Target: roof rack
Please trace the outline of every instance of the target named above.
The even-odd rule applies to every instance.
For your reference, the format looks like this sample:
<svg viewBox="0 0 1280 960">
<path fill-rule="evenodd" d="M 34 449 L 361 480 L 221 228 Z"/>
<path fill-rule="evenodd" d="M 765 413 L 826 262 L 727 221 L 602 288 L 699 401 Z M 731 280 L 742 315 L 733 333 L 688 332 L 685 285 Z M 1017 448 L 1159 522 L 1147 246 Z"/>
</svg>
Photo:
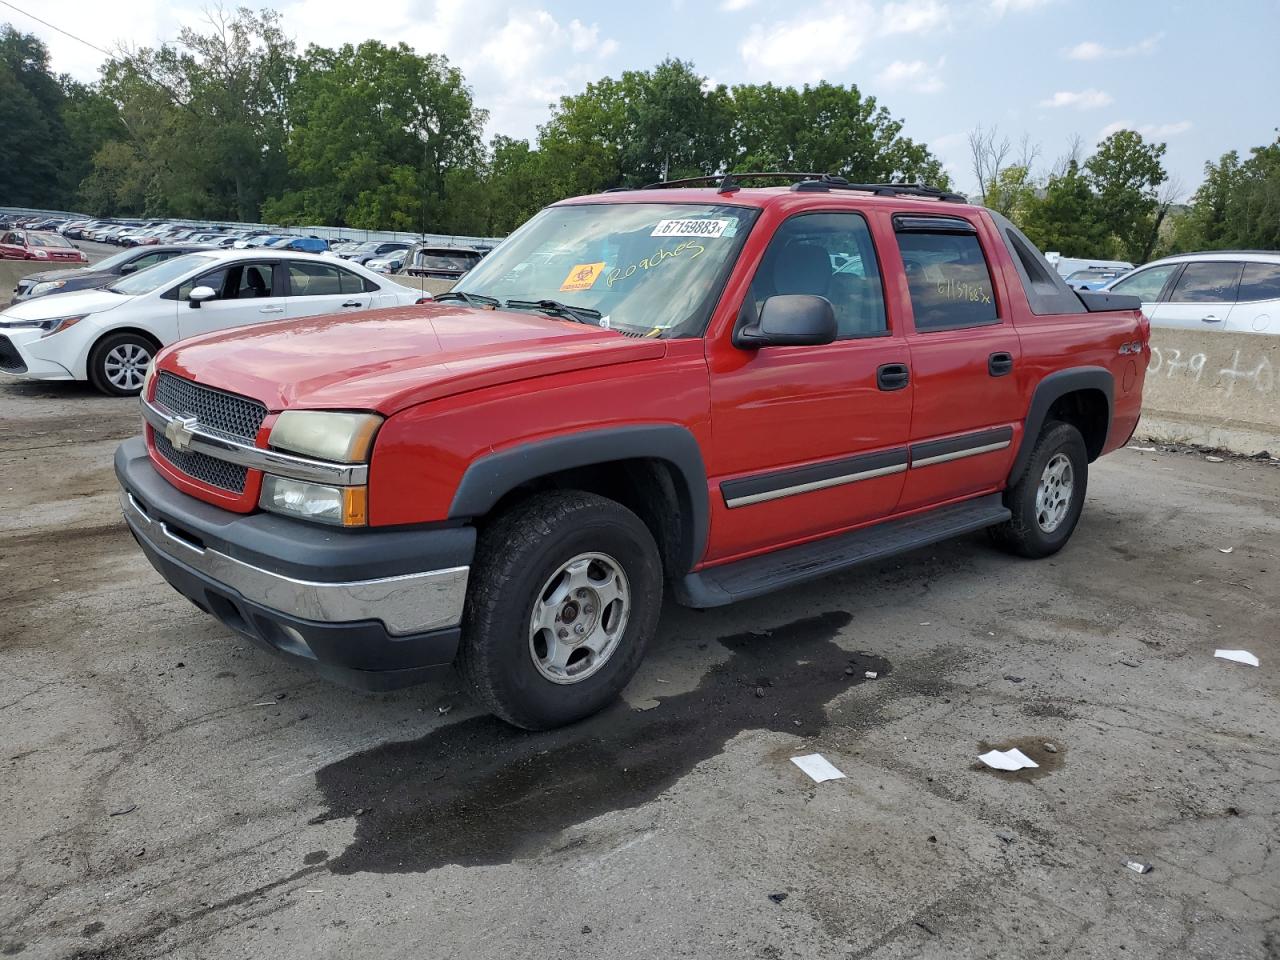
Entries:
<svg viewBox="0 0 1280 960">
<path fill-rule="evenodd" d="M 878 196 L 912 196 L 949 202 L 968 204 L 968 199 L 964 195 L 921 184 L 899 183 L 852 183 L 840 176 L 824 175 L 817 179 L 798 182 L 790 189 L 801 192 L 824 192 L 836 189 L 872 193 Z"/>
<path fill-rule="evenodd" d="M 649 183 L 641 188 L 645 190 L 701 186 L 717 186 L 719 193 L 732 193 L 741 189 L 740 183 L 747 180 L 778 179 L 794 181 L 791 190 L 801 192 L 827 192 L 833 190 L 846 190 L 871 193 L 878 196 L 910 196 L 956 203 L 969 203 L 964 195 L 921 184 L 899 183 L 853 183 L 840 176 L 813 172 L 762 171 L 756 172 L 729 173 Z M 618 192 L 629 188 L 615 187 L 604 192 Z"/>
</svg>

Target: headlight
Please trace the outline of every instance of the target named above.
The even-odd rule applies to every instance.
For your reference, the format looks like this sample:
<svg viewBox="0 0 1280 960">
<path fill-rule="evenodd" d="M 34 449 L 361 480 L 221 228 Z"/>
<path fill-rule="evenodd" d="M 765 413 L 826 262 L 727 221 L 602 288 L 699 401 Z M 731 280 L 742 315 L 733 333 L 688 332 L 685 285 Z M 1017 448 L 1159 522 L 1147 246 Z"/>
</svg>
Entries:
<svg viewBox="0 0 1280 960">
<path fill-rule="evenodd" d="M 144 377 L 140 393 L 140 397 L 144 400 L 150 400 L 150 388 L 156 374 L 156 359 L 154 355 L 148 364 Z"/>
<path fill-rule="evenodd" d="M 33 257 L 37 259 L 48 259 L 49 255 L 47 251 L 41 248 L 36 248 L 32 250 Z"/>
<path fill-rule="evenodd" d="M 342 463 L 360 463 L 368 459 L 374 436 L 383 418 L 375 414 L 300 410 L 283 412 L 276 421 L 269 436 L 270 447 Z"/>
<path fill-rule="evenodd" d="M 267 475 L 263 479 L 259 504 L 262 509 L 308 520 L 343 526 L 364 526 L 367 522 L 367 489 L 363 487 L 337 487 Z"/>
<path fill-rule="evenodd" d="M 29 292 L 29 296 L 40 296 L 61 288 L 66 285 L 67 280 L 59 280 L 57 281 L 50 281 L 40 282 L 34 285 Z"/>
<path fill-rule="evenodd" d="M 41 338 L 47 337 L 73 326 L 89 314 L 38 320 L 14 320 L 5 322 L 0 318 L 0 328 L 15 329 L 38 329 L 42 331 Z"/>
</svg>

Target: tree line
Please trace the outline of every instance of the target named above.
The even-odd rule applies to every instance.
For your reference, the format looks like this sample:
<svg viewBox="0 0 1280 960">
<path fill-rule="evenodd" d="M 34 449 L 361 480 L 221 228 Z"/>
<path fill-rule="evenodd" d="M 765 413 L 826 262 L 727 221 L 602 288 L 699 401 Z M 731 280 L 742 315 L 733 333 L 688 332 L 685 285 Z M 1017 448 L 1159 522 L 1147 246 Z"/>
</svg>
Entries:
<svg viewBox="0 0 1280 960">
<path fill-rule="evenodd" d="M 476 103 L 464 76 L 446 57 L 370 40 L 333 49 L 312 45 L 299 52 L 274 11 L 212 11 L 205 26 L 184 28 L 175 43 L 123 52 L 103 65 L 99 81 L 88 85 L 52 73 L 47 49 L 38 38 L 6 26 L 0 29 L 0 167 L 7 182 L 0 203 L 81 210 L 99 215 L 176 217 L 478 235 L 504 235 L 545 204 L 569 196 L 667 179 L 743 170 L 827 171 L 859 182 L 910 181 L 952 186 L 937 156 L 903 133 L 903 122 L 854 85 L 708 84 L 691 63 L 674 59 L 588 84 L 583 91 L 560 99 L 532 141 L 500 135 L 484 142 L 488 113 Z M 1232 152 L 1206 167 L 1206 179 L 1187 208 L 1178 208 L 1162 162 L 1164 147 L 1127 130 L 1110 135 L 1087 159 L 1077 147 L 1043 174 L 1033 172 L 1038 151 L 980 129 L 969 139 L 982 201 L 1014 219 L 1041 247 L 1072 256 L 1117 256 L 1137 262 L 1159 252 L 1188 247 L 1280 247 L 1280 140 L 1242 159 Z"/>
</svg>

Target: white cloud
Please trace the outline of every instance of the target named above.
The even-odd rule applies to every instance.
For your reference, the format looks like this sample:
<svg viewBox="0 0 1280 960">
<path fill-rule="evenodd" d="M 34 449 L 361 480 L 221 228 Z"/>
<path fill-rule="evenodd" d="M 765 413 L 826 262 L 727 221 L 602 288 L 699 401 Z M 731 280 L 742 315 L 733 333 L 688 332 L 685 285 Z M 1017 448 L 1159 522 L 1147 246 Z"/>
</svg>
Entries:
<svg viewBox="0 0 1280 960">
<path fill-rule="evenodd" d="M 1164 34 L 1156 34 L 1130 45 L 1121 47 L 1108 47 L 1094 41 L 1084 41 L 1064 51 L 1065 56 L 1069 59 L 1083 61 L 1090 61 L 1121 58 L 1154 52 Z"/>
<path fill-rule="evenodd" d="M 1156 139 L 1175 136 L 1191 130 L 1193 125 L 1189 119 L 1170 123 L 1138 125 L 1128 121 L 1119 121 L 1108 124 L 1097 134 L 1100 141 L 1121 130 L 1134 130 L 1147 139 Z"/>
<path fill-rule="evenodd" d="M 1056 108 L 1073 108 L 1081 110 L 1097 109 L 1108 105 L 1113 102 L 1113 98 L 1106 92 L 1094 89 L 1089 89 L 1081 91 L 1057 91 L 1050 97 L 1039 102 L 1041 107 Z"/>
<path fill-rule="evenodd" d="M 945 25 L 950 20 L 950 9 L 947 4 L 938 0 L 904 0 L 904 2 L 893 2 L 886 4 L 883 10 L 881 32 L 885 34 L 904 33 L 914 33 L 937 29 Z"/>
<path fill-rule="evenodd" d="M 863 0 L 851 0 L 847 3 L 830 4 L 810 16 L 752 25 L 740 46 L 740 53 L 748 71 L 764 79 L 787 83 L 815 82 L 830 74 L 844 70 L 860 57 L 876 27 L 875 9 Z"/>
<path fill-rule="evenodd" d="M 726 12 L 736 12 L 744 10 L 754 5 L 757 0 L 722 0 L 719 7 L 720 10 Z"/>
<path fill-rule="evenodd" d="M 998 16 L 1002 16 L 1008 13 L 1024 12 L 1045 6 L 1054 0 L 990 0 L 989 5 L 993 13 Z"/>
<path fill-rule="evenodd" d="M 921 60 L 907 61 L 894 61 L 877 75 L 877 81 L 883 86 L 891 90 L 904 89 L 926 94 L 937 93 L 945 88 L 945 84 L 939 75 L 946 58 L 941 58 L 934 65 Z"/>
</svg>

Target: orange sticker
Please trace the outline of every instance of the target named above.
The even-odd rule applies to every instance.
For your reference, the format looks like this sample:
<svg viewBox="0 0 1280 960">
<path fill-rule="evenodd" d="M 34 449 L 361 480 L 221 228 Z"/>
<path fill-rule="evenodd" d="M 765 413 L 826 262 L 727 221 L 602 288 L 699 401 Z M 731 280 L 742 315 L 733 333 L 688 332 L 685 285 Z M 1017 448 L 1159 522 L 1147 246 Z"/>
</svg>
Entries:
<svg viewBox="0 0 1280 960">
<path fill-rule="evenodd" d="M 573 267 L 560 287 L 560 291 L 581 291 L 590 289 L 604 270 L 605 262 L 580 264 Z"/>
</svg>

